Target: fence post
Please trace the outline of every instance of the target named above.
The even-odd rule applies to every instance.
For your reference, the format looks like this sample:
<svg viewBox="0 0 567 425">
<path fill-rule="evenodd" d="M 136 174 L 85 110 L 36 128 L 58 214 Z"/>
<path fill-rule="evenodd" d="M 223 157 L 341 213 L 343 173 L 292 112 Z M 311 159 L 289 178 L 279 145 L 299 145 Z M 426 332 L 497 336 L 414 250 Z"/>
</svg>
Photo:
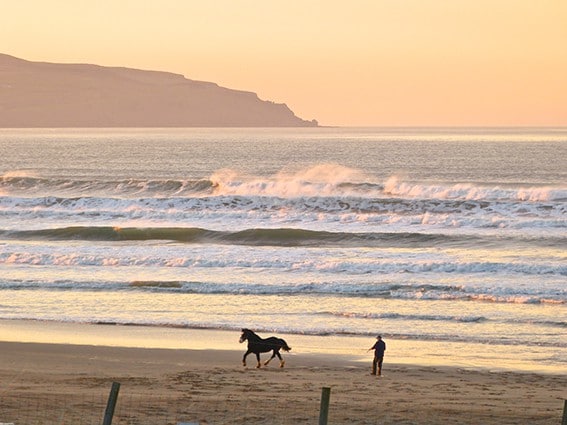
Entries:
<svg viewBox="0 0 567 425">
<path fill-rule="evenodd" d="M 563 416 L 561 425 L 567 425 L 567 400 L 565 400 L 564 403 Z"/>
<path fill-rule="evenodd" d="M 330 398 L 330 392 L 332 390 L 328 387 L 323 387 L 322 390 L 320 410 L 319 421 L 319 425 L 327 425 L 328 421 L 329 406 Z"/>
<path fill-rule="evenodd" d="M 120 383 L 113 381 L 107 404 L 103 421 L 103 425 L 111 425 L 117 400 L 120 387 Z"/>
</svg>

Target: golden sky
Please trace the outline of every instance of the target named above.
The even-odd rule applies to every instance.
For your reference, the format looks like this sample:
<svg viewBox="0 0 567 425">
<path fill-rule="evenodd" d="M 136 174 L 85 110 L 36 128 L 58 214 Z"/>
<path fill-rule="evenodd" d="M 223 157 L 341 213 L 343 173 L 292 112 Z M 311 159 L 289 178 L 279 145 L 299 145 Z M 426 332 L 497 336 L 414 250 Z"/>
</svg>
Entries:
<svg viewBox="0 0 567 425">
<path fill-rule="evenodd" d="M 256 92 L 260 98 L 286 104 L 302 119 L 316 119 L 323 125 L 366 126 L 567 126 L 567 0 L 143 0 L 0 0 L 0 52 L 29 60 L 68 63 L 89 63 L 176 72 L 191 79 L 215 82 L 222 86 Z"/>
</svg>

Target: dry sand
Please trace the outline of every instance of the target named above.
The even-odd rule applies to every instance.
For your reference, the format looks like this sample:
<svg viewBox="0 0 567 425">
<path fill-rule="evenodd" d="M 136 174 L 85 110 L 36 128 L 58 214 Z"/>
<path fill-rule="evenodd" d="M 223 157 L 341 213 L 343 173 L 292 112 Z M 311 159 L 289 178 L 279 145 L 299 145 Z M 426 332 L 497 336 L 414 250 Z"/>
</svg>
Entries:
<svg viewBox="0 0 567 425">
<path fill-rule="evenodd" d="M 12 422 L 16 424 L 101 424 L 112 381 L 121 383 L 113 424 L 176 424 L 180 422 L 194 422 L 213 424 L 277 424 L 318 423 L 322 388 L 331 387 L 329 424 L 560 424 L 567 391 L 567 379 L 564 375 L 477 371 L 449 368 L 389 364 L 386 358 L 383 377 L 370 376 L 370 354 L 365 364 L 349 358 L 314 354 L 284 355 L 288 363 L 281 370 L 275 360 L 266 368 L 256 369 L 253 356 L 249 357 L 248 367 L 241 366 L 242 351 L 214 350 L 153 349 L 61 344 L 0 342 L 0 422 Z"/>
</svg>

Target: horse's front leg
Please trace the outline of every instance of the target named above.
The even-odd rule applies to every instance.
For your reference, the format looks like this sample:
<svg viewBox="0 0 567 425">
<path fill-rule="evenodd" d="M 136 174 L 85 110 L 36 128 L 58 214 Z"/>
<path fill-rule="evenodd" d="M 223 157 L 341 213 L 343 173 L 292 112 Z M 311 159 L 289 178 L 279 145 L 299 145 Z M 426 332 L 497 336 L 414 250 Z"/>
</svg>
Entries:
<svg viewBox="0 0 567 425">
<path fill-rule="evenodd" d="M 246 358 L 251 352 L 249 349 L 244 355 L 242 361 L 243 366 L 246 366 Z"/>
<path fill-rule="evenodd" d="M 258 353 L 256 353 L 257 360 L 257 364 L 256 368 L 260 368 L 261 367 L 260 354 Z"/>
</svg>

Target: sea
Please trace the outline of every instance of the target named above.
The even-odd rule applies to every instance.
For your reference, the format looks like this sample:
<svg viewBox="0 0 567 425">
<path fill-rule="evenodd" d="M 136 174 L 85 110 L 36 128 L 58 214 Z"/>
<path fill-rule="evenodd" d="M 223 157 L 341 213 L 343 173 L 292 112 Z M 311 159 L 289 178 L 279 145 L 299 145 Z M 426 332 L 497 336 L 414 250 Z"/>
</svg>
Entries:
<svg viewBox="0 0 567 425">
<path fill-rule="evenodd" d="M 370 361 L 367 351 L 379 333 L 387 343 L 386 363 L 401 363 L 557 373 L 567 373 L 567 128 L 263 128 L 251 129 L 162 128 L 156 129 L 0 129 L 0 319 L 2 323 L 73 324 L 119 327 L 124 332 L 161 333 L 205 330 L 233 333 L 236 350 L 241 328 L 251 328 L 262 336 L 277 335 L 287 340 L 295 357 L 305 353 L 351 354 Z"/>
</svg>

